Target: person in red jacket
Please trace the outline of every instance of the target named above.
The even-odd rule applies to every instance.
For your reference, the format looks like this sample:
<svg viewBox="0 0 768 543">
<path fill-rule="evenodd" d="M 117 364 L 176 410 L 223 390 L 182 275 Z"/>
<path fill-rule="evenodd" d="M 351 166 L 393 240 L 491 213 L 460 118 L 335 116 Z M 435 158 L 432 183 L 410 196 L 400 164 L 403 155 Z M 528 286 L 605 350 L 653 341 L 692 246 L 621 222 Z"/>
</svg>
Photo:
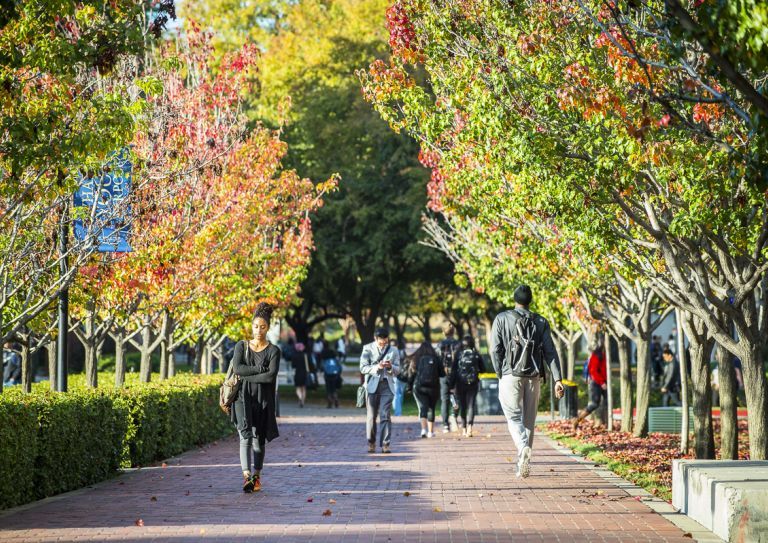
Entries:
<svg viewBox="0 0 768 543">
<path fill-rule="evenodd" d="M 577 429 L 583 419 L 584 419 L 601 406 L 603 402 L 607 402 L 607 382 L 606 359 L 602 344 L 593 350 L 588 362 L 588 370 L 589 374 L 588 381 L 590 401 L 585 409 L 579 411 L 578 416 L 572 420 L 574 429 Z"/>
</svg>

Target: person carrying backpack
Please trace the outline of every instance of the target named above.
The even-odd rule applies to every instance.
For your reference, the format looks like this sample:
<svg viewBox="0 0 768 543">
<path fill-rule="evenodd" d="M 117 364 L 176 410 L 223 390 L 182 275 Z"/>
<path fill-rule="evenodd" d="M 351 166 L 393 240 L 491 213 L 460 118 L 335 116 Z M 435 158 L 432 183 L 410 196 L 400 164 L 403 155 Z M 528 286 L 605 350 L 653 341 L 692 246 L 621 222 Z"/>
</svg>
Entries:
<svg viewBox="0 0 768 543">
<path fill-rule="evenodd" d="M 530 476 L 530 463 L 541 381 L 545 376 L 545 366 L 549 366 L 556 396 L 562 398 L 564 390 L 561 380 L 560 362 L 551 335 L 548 320 L 529 310 L 533 296 L 529 286 L 521 285 L 514 291 L 515 309 L 502 312 L 494 320 L 491 337 L 491 358 L 494 369 L 499 379 L 499 397 L 501 406 L 508 423 L 509 430 L 518 452 L 517 475 L 524 478 Z"/>
<path fill-rule="evenodd" d="M 323 370 L 327 399 L 327 408 L 339 407 L 338 392 L 342 384 L 342 366 L 335 352 L 327 347 L 322 351 L 321 356 L 323 363 Z"/>
<path fill-rule="evenodd" d="M 445 378 L 445 371 L 437 353 L 430 343 L 425 341 L 411 356 L 411 363 L 414 370 L 411 376 L 409 384 L 413 391 L 418 404 L 422 438 L 430 438 L 434 437 L 435 408 L 441 391 L 441 378 Z"/>
<path fill-rule="evenodd" d="M 452 323 L 448 323 L 444 326 L 443 331 L 445 338 L 439 342 L 437 351 L 440 360 L 442 364 L 445 377 L 441 378 L 440 383 L 441 414 L 443 426 L 443 432 L 448 434 L 452 425 L 452 419 L 455 424 L 455 416 L 451 400 L 451 391 L 448 385 L 448 376 L 450 376 L 457 350 L 459 349 L 460 343 L 455 337 L 455 328 Z"/>
<path fill-rule="evenodd" d="M 472 437 L 472 429 L 475 412 L 475 399 L 479 390 L 479 374 L 486 371 L 482 357 L 475 348 L 474 340 L 471 335 L 465 335 L 462 339 L 460 348 L 457 352 L 449 380 L 449 387 L 453 390 L 458 401 L 463 437 Z"/>
</svg>

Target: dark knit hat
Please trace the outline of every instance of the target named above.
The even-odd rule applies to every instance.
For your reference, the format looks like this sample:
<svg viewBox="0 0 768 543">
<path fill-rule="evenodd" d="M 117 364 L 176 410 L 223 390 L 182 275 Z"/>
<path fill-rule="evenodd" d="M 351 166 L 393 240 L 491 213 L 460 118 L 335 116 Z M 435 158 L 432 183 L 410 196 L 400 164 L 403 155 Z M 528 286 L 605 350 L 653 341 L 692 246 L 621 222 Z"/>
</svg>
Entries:
<svg viewBox="0 0 768 543">
<path fill-rule="evenodd" d="M 527 285 L 519 285 L 514 292 L 514 298 L 515 302 L 523 306 L 529 306 L 532 301 L 532 293 L 531 288 Z"/>
</svg>

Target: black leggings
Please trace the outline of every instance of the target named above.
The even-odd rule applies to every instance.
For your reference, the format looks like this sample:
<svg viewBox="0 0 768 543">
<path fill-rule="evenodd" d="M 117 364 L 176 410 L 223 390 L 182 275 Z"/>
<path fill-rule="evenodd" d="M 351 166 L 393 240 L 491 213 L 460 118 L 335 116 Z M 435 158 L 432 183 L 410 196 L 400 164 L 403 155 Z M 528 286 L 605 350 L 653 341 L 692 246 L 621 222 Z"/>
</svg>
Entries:
<svg viewBox="0 0 768 543">
<path fill-rule="evenodd" d="M 465 428 L 469 425 L 473 425 L 475 413 L 475 399 L 478 393 L 479 387 L 478 383 L 468 385 L 457 382 L 455 387 L 457 400 L 459 407 L 459 413 L 462 423 L 462 427 Z"/>
<path fill-rule="evenodd" d="M 590 400 L 586 408 L 586 413 L 590 414 L 596 410 L 603 402 L 607 402 L 607 391 L 594 381 L 590 379 L 589 382 L 589 394 Z"/>
<path fill-rule="evenodd" d="M 253 454 L 253 466 L 255 470 L 259 470 L 263 469 L 266 441 L 264 437 L 255 435 L 254 429 L 246 429 L 244 430 L 238 430 L 240 441 L 240 458 L 242 471 L 251 471 L 250 462 L 251 451 Z"/>
<path fill-rule="evenodd" d="M 414 390 L 414 395 L 419 405 L 419 414 L 420 418 L 425 418 L 434 423 L 435 417 L 435 408 L 440 395 L 440 391 L 441 390 L 423 387 L 416 387 Z"/>
</svg>

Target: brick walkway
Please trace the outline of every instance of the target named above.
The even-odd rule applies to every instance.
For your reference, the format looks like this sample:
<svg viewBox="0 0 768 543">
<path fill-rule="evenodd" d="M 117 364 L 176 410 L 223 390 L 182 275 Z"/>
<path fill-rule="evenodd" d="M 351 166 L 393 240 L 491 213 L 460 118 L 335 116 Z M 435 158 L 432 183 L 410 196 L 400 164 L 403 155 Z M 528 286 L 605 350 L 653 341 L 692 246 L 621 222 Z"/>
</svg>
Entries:
<svg viewBox="0 0 768 543">
<path fill-rule="evenodd" d="M 610 541 L 622 543 L 640 541 L 691 542 L 677 527 L 598 475 L 586 465 L 560 453 L 539 439 L 534 454 L 531 478 L 522 481 L 514 478 L 514 448 L 501 418 L 483 417 L 475 438 L 461 440 L 453 436 L 419 440 L 415 419 L 396 423 L 392 455 L 367 455 L 361 414 L 336 417 L 285 416 L 280 420 L 281 437 L 268 446 L 262 493 L 243 495 L 235 439 L 228 439 L 168 461 L 167 465 L 145 468 L 89 488 L 12 511 L 0 517 L 0 541 L 213 541 L 306 542 L 409 542 Z"/>
</svg>

